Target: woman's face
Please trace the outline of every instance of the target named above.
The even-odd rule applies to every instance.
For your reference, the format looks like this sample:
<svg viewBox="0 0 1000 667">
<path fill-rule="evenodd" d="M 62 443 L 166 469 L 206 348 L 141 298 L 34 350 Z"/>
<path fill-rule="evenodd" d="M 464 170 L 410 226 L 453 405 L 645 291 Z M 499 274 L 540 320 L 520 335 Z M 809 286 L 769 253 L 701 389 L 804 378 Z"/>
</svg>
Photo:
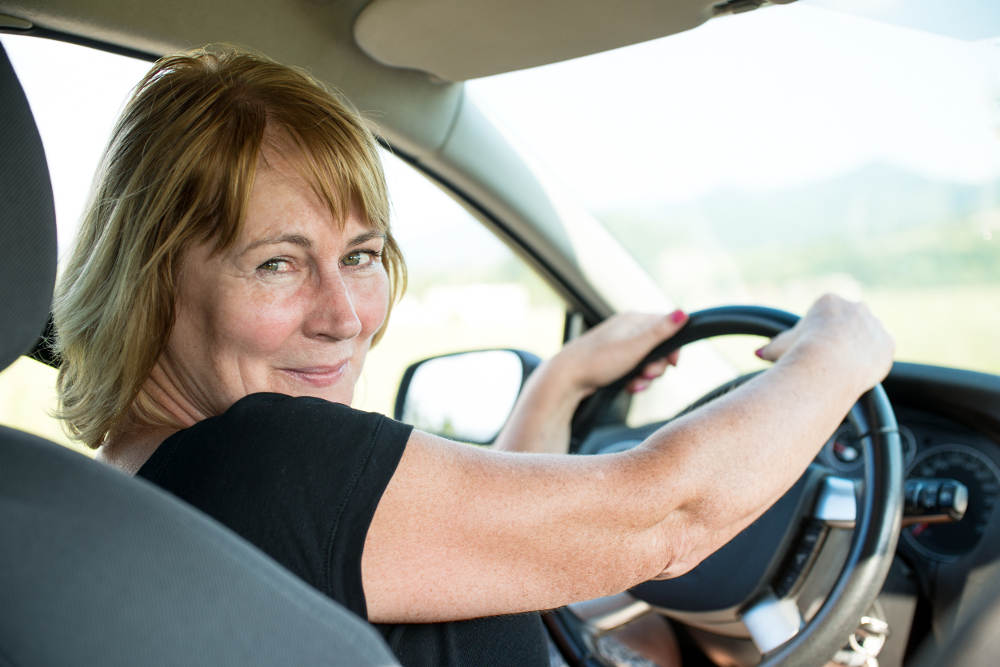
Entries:
<svg viewBox="0 0 1000 667">
<path fill-rule="evenodd" d="M 182 259 L 177 296 L 175 326 L 151 379 L 193 421 L 220 413 L 245 395 L 262 391 L 313 396 L 349 405 L 372 338 L 386 318 L 389 297 L 388 278 L 381 261 L 385 237 L 353 211 L 342 228 L 333 219 L 327 207 L 284 156 L 266 148 L 257 173 L 241 235 L 230 249 L 213 255 L 210 245 L 193 247 Z"/>
</svg>

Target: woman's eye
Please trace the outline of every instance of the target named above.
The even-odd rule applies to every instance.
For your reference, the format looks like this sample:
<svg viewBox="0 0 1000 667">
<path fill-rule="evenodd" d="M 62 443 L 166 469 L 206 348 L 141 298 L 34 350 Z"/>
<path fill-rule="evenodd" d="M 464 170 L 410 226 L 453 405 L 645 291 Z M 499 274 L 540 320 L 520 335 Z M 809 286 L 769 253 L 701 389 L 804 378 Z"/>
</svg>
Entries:
<svg viewBox="0 0 1000 667">
<path fill-rule="evenodd" d="M 261 264 L 257 267 L 257 271 L 267 273 L 280 273 L 289 270 L 289 263 L 287 260 L 279 258 L 271 258 Z"/>
<path fill-rule="evenodd" d="M 377 261 L 381 258 L 381 251 L 367 250 L 359 250 L 350 253 L 344 257 L 342 261 L 344 265 L 354 267 L 365 266 L 373 263 Z"/>
</svg>

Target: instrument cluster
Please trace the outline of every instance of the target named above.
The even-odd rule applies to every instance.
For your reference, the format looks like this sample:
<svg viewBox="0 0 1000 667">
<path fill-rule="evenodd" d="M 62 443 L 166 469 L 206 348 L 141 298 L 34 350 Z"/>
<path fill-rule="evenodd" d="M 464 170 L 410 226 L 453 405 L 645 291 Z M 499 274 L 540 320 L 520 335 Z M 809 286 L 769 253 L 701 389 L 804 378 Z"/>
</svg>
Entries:
<svg viewBox="0 0 1000 667">
<path fill-rule="evenodd" d="M 968 503 L 964 516 L 958 521 L 919 521 L 903 527 L 901 544 L 925 558 L 936 560 L 952 560 L 973 550 L 979 543 L 988 526 L 1000 495 L 1000 445 L 947 419 L 912 411 L 901 411 L 897 414 L 900 424 L 900 434 L 907 480 L 955 480 L 968 489 Z M 845 422 L 824 446 L 818 458 L 821 462 L 844 476 L 857 478 L 861 476 L 862 458 L 857 436 L 852 427 Z"/>
</svg>

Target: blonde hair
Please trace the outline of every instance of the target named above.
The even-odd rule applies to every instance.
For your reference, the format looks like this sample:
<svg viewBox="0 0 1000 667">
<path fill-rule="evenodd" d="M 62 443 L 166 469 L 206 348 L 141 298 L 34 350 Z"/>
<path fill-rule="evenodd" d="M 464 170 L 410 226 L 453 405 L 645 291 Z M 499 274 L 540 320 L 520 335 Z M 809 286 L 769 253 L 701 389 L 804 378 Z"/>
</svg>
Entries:
<svg viewBox="0 0 1000 667">
<path fill-rule="evenodd" d="M 297 150 L 297 165 L 340 225 L 355 207 L 372 226 L 386 235 L 383 258 L 390 285 L 390 308 L 405 289 L 406 267 L 390 231 L 388 195 L 375 140 L 359 115 L 304 72 L 233 47 L 208 47 L 159 59 L 139 84 L 113 131 L 74 249 L 56 287 L 53 314 L 56 332 L 55 347 L 61 361 L 58 379 L 59 413 L 71 434 L 91 447 L 99 446 L 108 433 L 127 420 L 145 424 L 177 426 L 140 391 L 166 344 L 173 325 L 176 281 L 181 257 L 193 244 L 214 243 L 217 252 L 231 247 L 240 232 L 265 136 L 277 133 Z M 380 339 L 385 323 L 372 341 Z"/>
</svg>

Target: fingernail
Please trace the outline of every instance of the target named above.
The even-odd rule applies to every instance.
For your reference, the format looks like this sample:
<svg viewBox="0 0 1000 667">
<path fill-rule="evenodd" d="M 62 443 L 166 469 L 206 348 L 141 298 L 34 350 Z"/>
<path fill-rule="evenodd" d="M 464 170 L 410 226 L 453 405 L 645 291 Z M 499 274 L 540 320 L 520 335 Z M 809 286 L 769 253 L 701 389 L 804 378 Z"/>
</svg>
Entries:
<svg viewBox="0 0 1000 667">
<path fill-rule="evenodd" d="M 650 383 L 648 382 L 635 382 L 630 388 L 630 392 L 634 394 L 641 392 L 648 388 Z"/>
<path fill-rule="evenodd" d="M 763 351 L 766 346 L 762 346 L 762 347 L 756 350 L 755 353 L 756 356 L 764 360 Z"/>
<path fill-rule="evenodd" d="M 650 371 L 647 371 L 642 373 L 641 377 L 645 379 L 651 380 L 656 378 L 660 375 L 658 373 Z"/>
<path fill-rule="evenodd" d="M 678 324 L 684 321 L 687 317 L 685 313 L 680 309 L 678 309 L 669 314 L 669 318 L 673 323 Z"/>
</svg>

